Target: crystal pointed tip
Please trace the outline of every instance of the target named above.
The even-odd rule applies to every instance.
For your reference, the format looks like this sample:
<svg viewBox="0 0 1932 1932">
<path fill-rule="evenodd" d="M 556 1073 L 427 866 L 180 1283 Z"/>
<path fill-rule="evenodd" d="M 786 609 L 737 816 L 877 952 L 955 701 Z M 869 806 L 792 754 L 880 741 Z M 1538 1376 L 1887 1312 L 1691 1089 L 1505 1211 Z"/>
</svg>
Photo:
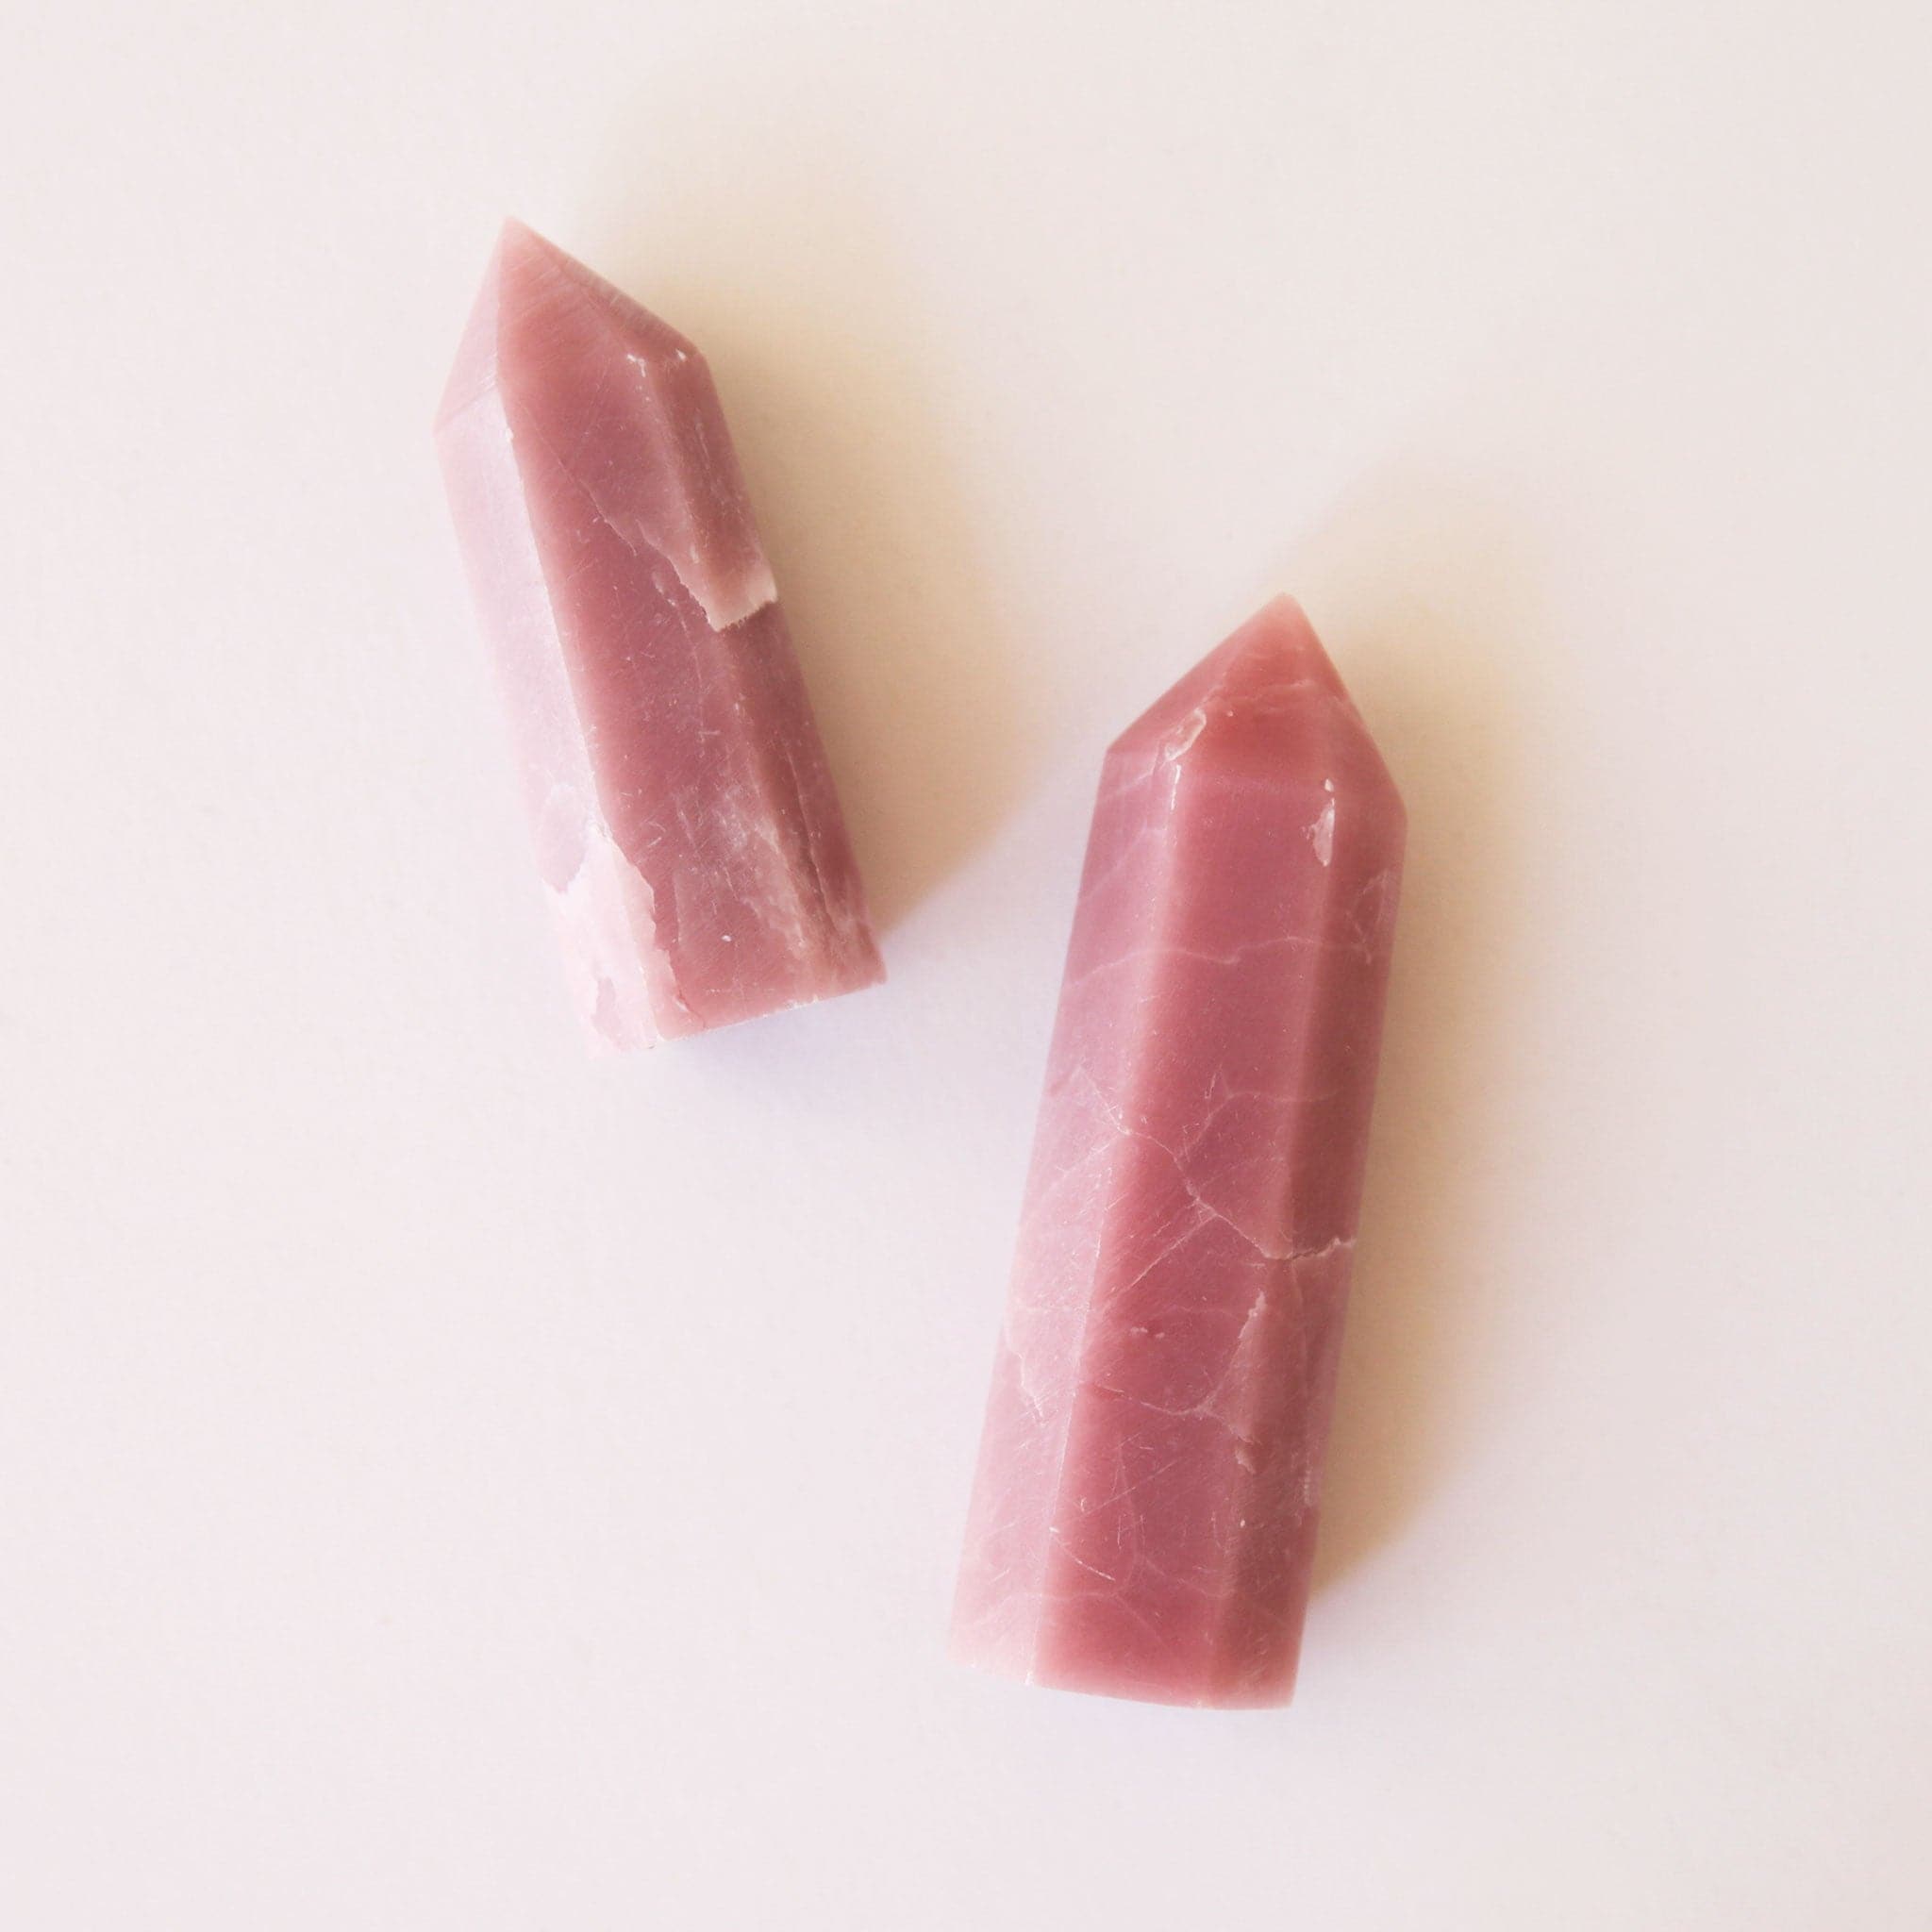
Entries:
<svg viewBox="0 0 1932 1932">
<path fill-rule="evenodd" d="M 1232 692 L 1246 693 L 1289 682 L 1307 681 L 1339 691 L 1340 680 L 1302 606 L 1289 594 L 1279 592 L 1233 633 L 1215 655 L 1223 660 L 1222 684 Z"/>
<path fill-rule="evenodd" d="M 1277 711 L 1294 693 L 1346 698 L 1340 678 L 1300 605 L 1285 593 L 1275 596 L 1189 671 L 1112 743 L 1110 755 L 1136 757 L 1155 746 L 1170 748 L 1178 730 L 1191 745 L 1210 724 L 1220 728 L 1263 708 Z"/>
<path fill-rule="evenodd" d="M 614 332 L 614 341 L 642 367 L 660 369 L 702 361 L 694 346 L 683 335 L 542 234 L 512 215 L 500 227 L 435 419 L 438 431 L 503 377 L 503 341 L 506 332 L 540 317 L 546 331 L 552 318 L 574 305 L 592 328 Z"/>
<path fill-rule="evenodd" d="M 488 273 L 493 280 L 536 270 L 560 273 L 580 286 L 599 291 L 616 291 L 599 276 L 558 245 L 515 216 L 508 216 L 501 225 Z"/>
</svg>

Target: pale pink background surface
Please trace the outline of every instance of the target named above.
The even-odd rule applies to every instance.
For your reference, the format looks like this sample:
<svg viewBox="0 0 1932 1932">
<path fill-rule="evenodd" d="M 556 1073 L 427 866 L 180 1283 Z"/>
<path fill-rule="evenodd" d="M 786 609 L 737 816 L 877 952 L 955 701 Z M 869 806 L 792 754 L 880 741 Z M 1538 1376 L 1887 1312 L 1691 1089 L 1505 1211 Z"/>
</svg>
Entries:
<svg viewBox="0 0 1932 1932">
<path fill-rule="evenodd" d="M 0 88 L 5 699 L 0 718 L 0 1923 L 23 1932 L 529 1932 L 1210 1929 L 1214 1932 L 1919 1932 L 1932 1911 L 1927 938 L 1927 19 L 1917 5 L 1654 0 L 698 4 L 16 5 Z M 1089 803 L 1106 741 L 1276 588 L 1302 596 L 1406 791 L 1412 831 L 1381 1095 L 1301 1697 L 1287 1714 L 1211 1716 L 1031 1692 L 944 1663 L 945 1614 Z M 432 460 L 427 424 L 498 219 L 512 208 L 664 312 L 712 358 L 883 927 L 887 988 L 617 1065 L 586 1059 L 563 991 Z"/>
</svg>

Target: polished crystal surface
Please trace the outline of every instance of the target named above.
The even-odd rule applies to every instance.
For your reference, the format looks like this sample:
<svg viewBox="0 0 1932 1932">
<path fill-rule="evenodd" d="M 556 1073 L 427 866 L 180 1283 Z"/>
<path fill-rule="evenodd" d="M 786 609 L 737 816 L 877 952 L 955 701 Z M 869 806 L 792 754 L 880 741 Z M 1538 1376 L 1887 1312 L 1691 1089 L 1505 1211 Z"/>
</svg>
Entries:
<svg viewBox="0 0 1932 1932">
<path fill-rule="evenodd" d="M 1361 721 L 1299 607 L 1274 601 L 1176 685 L 1112 746 L 1106 759 L 1074 923 L 972 1508 L 954 1624 L 958 1657 L 1038 1683 L 1179 1704 L 1239 1706 L 1286 1702 L 1294 1680 L 1346 1288 L 1353 1256 L 1406 824 L 1400 799 Z"/>
<path fill-rule="evenodd" d="M 506 693 L 541 874 L 558 920 L 573 986 L 595 1039 L 614 1048 L 639 1047 L 870 985 L 883 976 L 858 874 L 773 580 L 708 371 L 693 344 L 551 243 L 514 222 L 505 227 L 461 343 L 437 423 L 437 441 L 465 565 Z"/>
</svg>

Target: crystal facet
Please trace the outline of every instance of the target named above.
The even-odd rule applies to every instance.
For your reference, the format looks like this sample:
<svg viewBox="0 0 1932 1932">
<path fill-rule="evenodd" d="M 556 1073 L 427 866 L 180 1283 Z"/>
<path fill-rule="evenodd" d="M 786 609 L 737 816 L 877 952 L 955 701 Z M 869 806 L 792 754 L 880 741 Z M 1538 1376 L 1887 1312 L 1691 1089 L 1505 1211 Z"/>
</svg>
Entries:
<svg viewBox="0 0 1932 1932">
<path fill-rule="evenodd" d="M 541 875 L 553 897 L 580 1005 L 597 1039 L 613 1047 L 639 1047 L 870 985 L 883 976 L 845 828 L 710 375 L 691 343 L 553 245 L 516 223 L 506 225 L 458 353 L 437 423 L 437 440 L 465 563 L 510 708 Z"/>
<path fill-rule="evenodd" d="M 963 1659 L 1048 1685 L 1170 1703 L 1241 1707 L 1286 1702 L 1293 1683 L 1313 1546 L 1319 1482 L 1353 1249 L 1404 840 L 1403 806 L 1366 729 L 1298 606 L 1277 598 L 1156 704 L 1108 751 L 1087 854 L 955 1608 L 955 1650 Z"/>
</svg>

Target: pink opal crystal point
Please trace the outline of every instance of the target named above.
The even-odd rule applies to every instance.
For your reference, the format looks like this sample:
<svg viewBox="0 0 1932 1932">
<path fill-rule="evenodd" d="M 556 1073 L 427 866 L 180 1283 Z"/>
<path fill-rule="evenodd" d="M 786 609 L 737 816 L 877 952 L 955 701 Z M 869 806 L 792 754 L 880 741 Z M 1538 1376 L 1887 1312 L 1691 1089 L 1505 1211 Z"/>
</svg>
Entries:
<svg viewBox="0 0 1932 1932">
<path fill-rule="evenodd" d="M 1291 1694 L 1312 1557 L 1318 1491 L 1361 1186 L 1405 830 L 1404 808 L 1373 741 L 1299 607 L 1279 597 L 1202 662 L 1119 739 L 1107 755 L 1085 866 L 971 1511 L 954 1621 L 957 1656 L 1034 1683 L 1160 1702 L 1230 1707 L 1285 1703 Z"/>
<path fill-rule="evenodd" d="M 691 343 L 526 226 L 507 224 L 462 341 L 437 422 L 438 445 L 465 564 L 508 698 L 541 870 L 560 924 L 575 993 L 596 1038 L 614 1048 L 639 1047 L 874 984 L 884 976 L 838 801 L 709 373 Z"/>
</svg>

